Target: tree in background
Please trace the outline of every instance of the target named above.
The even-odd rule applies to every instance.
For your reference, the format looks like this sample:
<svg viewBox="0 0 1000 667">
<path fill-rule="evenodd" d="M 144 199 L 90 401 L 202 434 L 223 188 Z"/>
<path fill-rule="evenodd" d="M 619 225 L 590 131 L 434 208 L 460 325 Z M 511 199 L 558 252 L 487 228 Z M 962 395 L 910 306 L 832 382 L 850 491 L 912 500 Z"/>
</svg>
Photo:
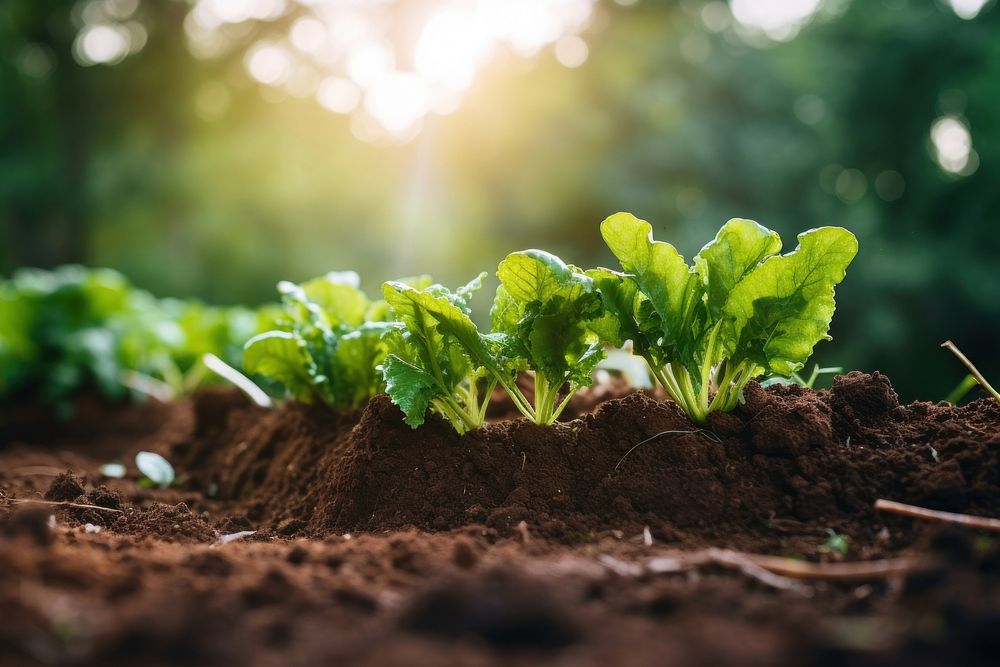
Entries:
<svg viewBox="0 0 1000 667">
<path fill-rule="evenodd" d="M 820 362 L 888 372 L 906 397 L 939 398 L 963 373 L 936 344 L 951 337 L 990 375 L 1000 375 L 995 332 L 1000 326 L 1000 275 L 997 271 L 1000 147 L 1000 13 L 991 2 L 971 14 L 968 1 L 894 0 L 804 2 L 816 10 L 785 26 L 753 24 L 753 0 L 618 3 L 608 0 L 591 6 L 585 20 L 526 56 L 515 33 L 481 66 L 452 114 L 420 116 L 417 130 L 389 137 L 375 121 L 404 123 L 392 105 L 370 103 L 371 90 L 353 89 L 345 60 L 303 83 L 297 77 L 310 56 L 307 25 L 347 26 L 331 3 L 229 1 L 227 20 L 210 31 L 212 0 L 7 0 L 0 8 L 0 269 L 76 261 L 119 268 L 141 285 L 165 294 L 194 294 L 218 301 L 266 301 L 278 278 L 300 279 L 334 268 L 358 268 L 370 287 L 384 278 L 433 269 L 436 278 L 450 284 L 520 247 L 545 246 L 580 264 L 607 263 L 596 226 L 607 213 L 627 209 L 647 219 L 688 254 L 729 216 L 751 216 L 786 235 L 811 225 L 842 224 L 858 234 L 862 249 L 849 280 L 841 287 L 834 343 L 820 349 Z M 398 49 L 396 67 L 419 70 L 413 25 L 429 26 L 441 2 L 384 3 L 375 19 Z"/>
</svg>

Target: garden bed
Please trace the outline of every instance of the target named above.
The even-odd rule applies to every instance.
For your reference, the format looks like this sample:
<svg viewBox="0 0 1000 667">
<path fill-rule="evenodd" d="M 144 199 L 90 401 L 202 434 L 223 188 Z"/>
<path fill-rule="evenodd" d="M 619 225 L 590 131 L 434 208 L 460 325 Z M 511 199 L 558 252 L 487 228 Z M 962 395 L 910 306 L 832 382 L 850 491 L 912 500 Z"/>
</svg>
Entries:
<svg viewBox="0 0 1000 667">
<path fill-rule="evenodd" d="M 981 399 L 963 407 L 922 402 L 901 406 L 885 376 L 850 373 L 823 392 L 793 386 L 747 387 L 745 404 L 697 429 L 670 400 L 603 387 L 582 393 L 561 424 L 545 429 L 521 419 L 499 419 L 462 436 L 436 417 L 414 431 L 383 395 L 360 412 L 338 412 L 294 403 L 271 411 L 254 406 L 233 390 L 207 390 L 189 402 L 111 409 L 81 405 L 74 421 L 64 425 L 18 409 L 3 418 L 0 456 L 0 606 L 7 620 L 0 629 L 0 664 L 30 664 L 485 664 L 987 664 L 999 647 L 998 550 L 985 536 L 874 511 L 877 498 L 984 516 L 1000 516 L 1000 405 Z M 101 479 L 101 463 L 130 460 L 139 449 L 160 452 L 173 462 L 183 483 L 168 490 L 143 489 L 131 479 Z M 833 580 L 766 576 L 748 554 L 765 554 L 821 564 L 886 563 L 898 569 Z M 848 538 L 846 555 L 831 547 L 830 534 Z M 32 498 L 94 507 L 14 503 Z"/>
</svg>

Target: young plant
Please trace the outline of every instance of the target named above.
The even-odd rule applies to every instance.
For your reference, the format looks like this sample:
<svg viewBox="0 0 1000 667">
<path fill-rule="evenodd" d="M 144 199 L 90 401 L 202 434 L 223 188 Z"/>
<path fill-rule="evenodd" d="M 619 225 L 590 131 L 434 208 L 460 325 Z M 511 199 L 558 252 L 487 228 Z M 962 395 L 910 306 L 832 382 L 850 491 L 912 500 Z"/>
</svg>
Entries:
<svg viewBox="0 0 1000 667">
<path fill-rule="evenodd" d="M 843 373 L 844 367 L 821 367 L 816 363 L 807 378 L 796 372 L 787 378 L 779 376 L 772 376 L 760 382 L 762 387 L 766 387 L 774 385 L 796 385 L 810 389 L 814 388 L 817 381 L 821 376 L 828 375 L 835 375 Z"/>
<path fill-rule="evenodd" d="M 334 272 L 299 285 L 285 281 L 278 284 L 284 312 L 275 329 L 253 337 L 245 344 L 243 366 L 247 371 L 269 378 L 283 385 L 294 398 L 306 403 L 322 402 L 334 407 L 346 409 L 359 407 L 383 389 L 382 376 L 375 368 L 384 359 L 385 349 L 380 337 L 392 326 L 386 321 L 387 308 L 384 302 L 372 302 L 359 288 L 359 276 L 353 272 Z"/>
<path fill-rule="evenodd" d="M 120 380 L 123 364 L 119 352 L 121 330 L 117 323 L 122 317 L 135 310 L 148 295 L 132 288 L 122 275 L 112 270 L 65 266 L 52 271 L 29 269 L 19 271 L 0 291 L 0 392 L 8 393 L 21 392 L 32 393 L 56 405 L 64 414 L 68 413 L 71 396 L 84 387 L 98 387 L 107 397 L 120 398 L 126 394 Z"/>
<path fill-rule="evenodd" d="M 476 429 L 483 423 L 488 403 L 498 379 L 482 365 L 481 360 L 489 356 L 482 344 L 481 337 L 470 317 L 469 299 L 482 285 L 483 274 L 454 292 L 436 284 L 420 289 L 402 282 L 385 282 L 382 292 L 396 321 L 382 338 L 388 354 L 380 367 L 389 397 L 403 412 L 407 423 L 414 429 L 424 423 L 427 410 L 431 409 L 449 421 L 459 434 Z"/>
<path fill-rule="evenodd" d="M 439 285 L 420 290 L 398 283 L 386 283 L 382 289 L 400 323 L 384 339 L 391 352 L 383 368 L 388 393 L 404 412 L 411 426 L 419 425 L 428 406 L 446 417 L 461 433 L 478 427 L 483 421 L 489 395 L 497 384 L 503 387 L 519 411 L 536 424 L 552 425 L 578 389 L 591 383 L 592 371 L 604 355 L 601 340 L 592 327 L 603 315 L 602 300 L 591 277 L 544 251 L 531 250 L 510 254 L 498 267 L 500 283 L 492 310 L 493 332 L 483 335 L 472 321 L 467 298 L 480 287 L 483 275 L 453 294 Z M 535 390 L 530 400 L 516 383 L 518 373 L 529 370 L 534 372 Z"/>
<path fill-rule="evenodd" d="M 263 329 L 263 323 L 269 321 L 269 306 L 256 310 L 211 307 L 194 300 L 159 299 L 130 285 L 122 275 L 112 270 L 65 266 L 52 271 L 21 270 L 9 281 L 0 282 L 0 397 L 17 392 L 36 395 L 55 404 L 62 414 L 68 415 L 75 392 L 95 387 L 110 399 L 126 398 L 129 390 L 167 400 L 192 392 L 196 387 L 213 380 L 201 360 L 212 353 L 233 366 L 239 365 L 244 341 Z"/>
<path fill-rule="evenodd" d="M 140 301 L 142 305 L 115 322 L 121 333 L 119 348 L 124 370 L 120 381 L 133 390 L 166 401 L 189 395 L 202 386 L 219 382 L 222 377 L 206 365 L 204 359 L 213 358 L 238 373 L 242 363 L 242 348 L 247 339 L 274 327 L 274 305 L 264 306 L 257 310 L 235 307 L 224 308 L 209 306 L 195 300 L 157 299 L 148 298 Z"/>
<path fill-rule="evenodd" d="M 601 269 L 590 272 L 604 297 L 605 308 L 616 317 L 603 321 L 602 335 L 617 345 L 632 340 L 634 352 L 646 360 L 654 377 L 697 424 L 704 424 L 710 412 L 733 410 L 750 380 L 768 373 L 788 378 L 805 365 L 817 341 L 828 339 L 828 328 L 835 309 L 834 291 L 857 252 L 857 240 L 848 230 L 835 227 L 817 228 L 798 235 L 799 247 L 782 256 L 779 235 L 750 220 L 732 219 L 724 225 L 715 238 L 697 254 L 691 267 L 671 244 L 652 240 L 652 225 L 624 212 L 608 217 L 601 225 L 602 236 L 623 267 L 624 273 Z"/>
<path fill-rule="evenodd" d="M 529 401 L 514 381 L 503 383 L 519 411 L 536 424 L 549 425 L 555 422 L 577 390 L 592 383 L 593 370 L 605 355 L 601 338 L 594 330 L 604 314 L 601 296 L 593 279 L 578 268 L 566 264 L 556 256 L 540 250 L 528 250 L 510 254 L 499 265 L 497 275 L 500 281 L 491 313 L 492 327 L 502 358 L 501 365 L 509 378 L 524 370 L 532 370 L 534 378 L 533 400 Z"/>
</svg>

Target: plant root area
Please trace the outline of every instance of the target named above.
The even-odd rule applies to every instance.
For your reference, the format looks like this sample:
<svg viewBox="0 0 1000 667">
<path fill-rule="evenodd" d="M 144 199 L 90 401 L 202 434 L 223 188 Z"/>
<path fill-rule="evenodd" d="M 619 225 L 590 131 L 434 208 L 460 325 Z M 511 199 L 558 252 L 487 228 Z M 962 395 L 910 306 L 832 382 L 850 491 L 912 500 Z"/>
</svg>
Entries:
<svg viewBox="0 0 1000 667">
<path fill-rule="evenodd" d="M 574 400 L 569 420 L 545 429 L 507 415 L 501 401 L 487 427 L 460 437 L 436 417 L 412 431 L 384 395 L 352 414 L 292 403 L 270 411 L 255 407 L 232 390 L 206 390 L 187 402 L 114 407 L 81 400 L 71 421 L 60 422 L 35 405 L 5 407 L 0 422 L 0 665 L 802 665 L 994 665 L 1000 652 L 1000 533 L 875 510 L 876 499 L 981 517 L 1000 517 L 1000 404 L 983 398 L 961 407 L 920 402 L 902 406 L 885 375 L 850 373 L 822 392 L 793 386 L 747 387 L 744 404 L 698 429 L 671 403 L 650 394 L 601 385 Z M 136 451 L 158 451 L 174 464 L 178 480 L 169 490 L 141 486 L 133 461 Z M 101 465 L 125 463 L 124 479 L 102 477 Z"/>
</svg>

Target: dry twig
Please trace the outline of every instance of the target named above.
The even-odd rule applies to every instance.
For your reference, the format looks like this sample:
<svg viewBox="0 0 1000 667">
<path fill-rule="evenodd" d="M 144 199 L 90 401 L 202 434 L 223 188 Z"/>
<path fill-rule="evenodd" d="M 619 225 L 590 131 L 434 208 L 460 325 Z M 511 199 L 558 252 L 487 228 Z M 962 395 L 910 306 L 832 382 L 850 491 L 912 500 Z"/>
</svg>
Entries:
<svg viewBox="0 0 1000 667">
<path fill-rule="evenodd" d="M 21 499 L 11 498 L 6 501 L 12 504 L 25 504 L 29 503 L 63 507 L 67 508 L 88 509 L 117 513 L 123 513 L 123 510 L 113 508 L 109 508 L 96 505 L 77 503 L 65 501 L 51 501 L 36 499 Z"/>
<path fill-rule="evenodd" d="M 873 507 L 877 510 L 928 520 L 956 524 L 993 532 L 1000 532 L 1000 519 L 990 518 L 929 509 L 889 500 L 878 499 Z"/>
<path fill-rule="evenodd" d="M 969 371 L 969 372 L 983 388 L 985 390 L 998 401 L 1000 401 L 1000 392 L 993 388 L 992 386 L 975 366 L 958 348 L 951 340 L 947 340 L 940 346 L 952 352 Z"/>
</svg>

